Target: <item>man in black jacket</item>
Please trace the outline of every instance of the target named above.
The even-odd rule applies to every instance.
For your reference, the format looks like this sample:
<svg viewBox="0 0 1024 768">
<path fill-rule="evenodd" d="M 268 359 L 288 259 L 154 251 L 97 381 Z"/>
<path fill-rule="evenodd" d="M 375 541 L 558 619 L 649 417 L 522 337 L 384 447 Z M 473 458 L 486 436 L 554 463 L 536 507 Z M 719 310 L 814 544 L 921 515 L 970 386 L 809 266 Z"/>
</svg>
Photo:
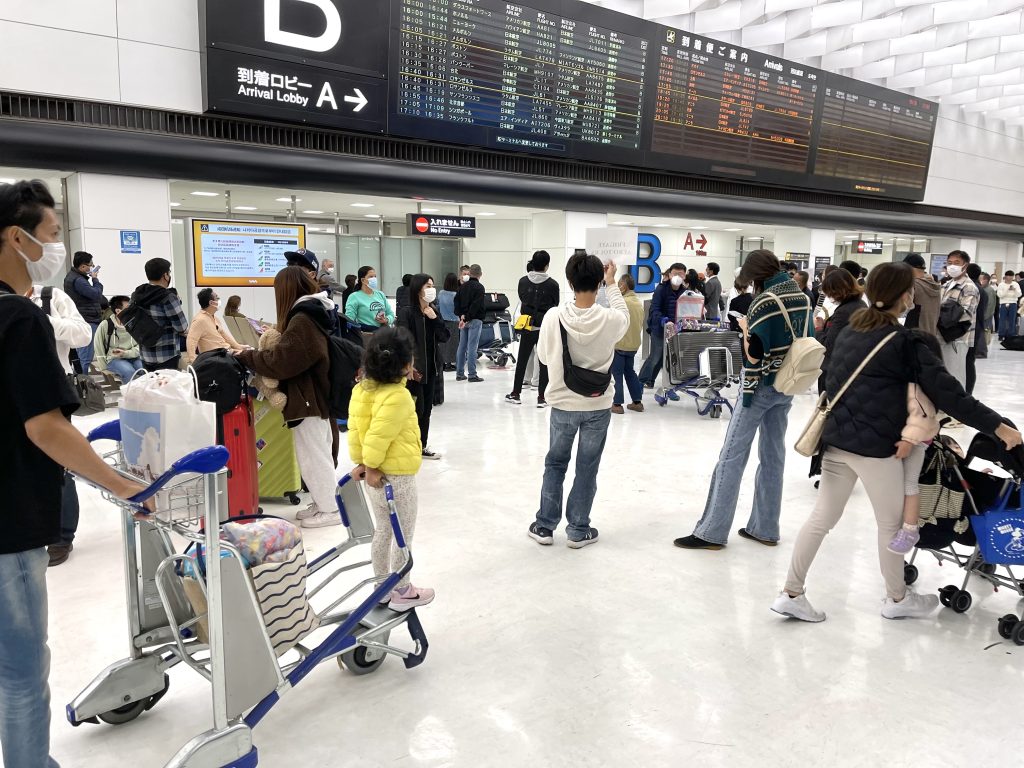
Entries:
<svg viewBox="0 0 1024 768">
<path fill-rule="evenodd" d="M 81 251 L 74 254 L 72 270 L 64 278 L 64 291 L 74 302 L 83 319 L 91 326 L 93 338 L 102 318 L 101 311 L 108 306 L 103 294 L 103 285 L 98 278 L 99 267 L 94 265 L 93 256 L 87 252 Z M 93 343 L 90 339 L 89 344 L 77 349 L 78 356 L 82 372 L 87 373 L 93 358 Z"/>
<path fill-rule="evenodd" d="M 468 381 L 474 383 L 484 381 L 477 374 L 476 365 L 478 354 L 478 346 L 484 318 L 487 310 L 487 303 L 484 286 L 479 282 L 483 271 L 478 264 L 472 264 L 469 269 L 468 279 L 460 287 L 454 299 L 455 314 L 459 317 L 460 339 L 456 360 L 457 372 L 456 381 L 467 381 L 465 373 L 468 362 L 469 375 Z"/>
</svg>

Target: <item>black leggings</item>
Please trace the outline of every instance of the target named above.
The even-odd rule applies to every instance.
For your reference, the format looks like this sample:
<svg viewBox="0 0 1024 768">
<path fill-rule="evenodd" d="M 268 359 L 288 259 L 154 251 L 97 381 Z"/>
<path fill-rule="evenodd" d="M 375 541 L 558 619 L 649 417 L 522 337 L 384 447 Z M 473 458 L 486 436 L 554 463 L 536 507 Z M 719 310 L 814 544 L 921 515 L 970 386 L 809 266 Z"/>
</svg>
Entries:
<svg viewBox="0 0 1024 768">
<path fill-rule="evenodd" d="M 516 365 L 512 394 L 520 396 L 529 360 L 539 340 L 540 330 L 521 332 L 519 348 L 519 354 Z M 543 400 L 548 382 L 548 371 L 546 366 L 540 363 L 539 358 L 537 363 L 540 368 L 538 394 L 538 398 Z"/>
<path fill-rule="evenodd" d="M 407 381 L 407 388 L 413 396 L 415 401 L 415 406 L 420 432 L 422 447 L 426 449 L 428 441 L 431 415 L 434 403 L 435 378 L 426 376 L 421 382 Z"/>
<path fill-rule="evenodd" d="M 972 346 L 968 348 L 966 359 L 966 372 L 965 389 L 968 395 L 973 394 L 976 383 L 977 376 L 976 369 L 976 346 Z"/>
</svg>

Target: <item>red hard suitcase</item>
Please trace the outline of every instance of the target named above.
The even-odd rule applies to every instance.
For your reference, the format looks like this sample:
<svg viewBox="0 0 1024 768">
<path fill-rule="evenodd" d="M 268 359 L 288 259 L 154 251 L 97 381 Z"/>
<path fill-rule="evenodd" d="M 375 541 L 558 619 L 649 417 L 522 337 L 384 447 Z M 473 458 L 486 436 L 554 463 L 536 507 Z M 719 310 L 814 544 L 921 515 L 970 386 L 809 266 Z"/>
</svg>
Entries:
<svg viewBox="0 0 1024 768">
<path fill-rule="evenodd" d="M 222 436 L 222 444 L 229 450 L 230 456 L 227 466 L 228 472 L 228 497 L 230 517 L 256 514 L 259 510 L 258 471 L 254 416 L 251 399 L 244 396 L 242 402 L 222 417 L 219 431 Z"/>
</svg>

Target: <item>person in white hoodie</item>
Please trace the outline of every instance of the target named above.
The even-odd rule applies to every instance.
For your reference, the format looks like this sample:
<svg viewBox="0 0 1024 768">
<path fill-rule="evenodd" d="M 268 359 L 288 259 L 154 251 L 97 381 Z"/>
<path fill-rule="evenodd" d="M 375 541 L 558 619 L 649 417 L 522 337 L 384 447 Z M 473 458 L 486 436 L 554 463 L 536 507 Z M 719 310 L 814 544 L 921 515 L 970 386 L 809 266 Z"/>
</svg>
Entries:
<svg viewBox="0 0 1024 768">
<path fill-rule="evenodd" d="M 603 265 L 596 256 L 578 253 L 568 260 L 566 277 L 575 294 L 575 301 L 564 305 L 542 325 L 537 349 L 539 361 L 548 368 L 549 380 L 546 397 L 551 408 L 549 449 L 546 455 L 540 506 L 527 535 L 542 545 L 553 544 L 553 532 L 562 520 L 563 484 L 577 434 L 579 438 L 574 482 L 565 510 L 568 547 L 578 549 L 598 541 L 598 530 L 590 526 L 590 516 L 597 485 L 597 475 L 607 436 L 613 396 L 609 373 L 614 357 L 614 347 L 629 328 L 629 311 L 616 283 L 614 262 Z M 607 376 L 604 387 L 590 386 L 586 395 L 575 390 L 582 387 L 566 382 L 565 362 L 576 368 Z M 598 305 L 598 291 L 603 282 L 609 307 Z"/>
<path fill-rule="evenodd" d="M 90 324 L 84 320 L 71 297 L 59 288 L 32 285 L 31 300 L 47 314 L 54 333 L 57 354 L 66 374 L 75 373 L 70 358 L 71 350 L 86 347 L 91 340 L 92 330 Z M 73 543 L 79 522 L 80 508 L 75 481 L 70 474 L 64 472 L 64 490 L 61 506 L 61 538 L 59 543 L 48 545 L 49 567 L 58 566 L 67 561 L 73 548 Z"/>
</svg>

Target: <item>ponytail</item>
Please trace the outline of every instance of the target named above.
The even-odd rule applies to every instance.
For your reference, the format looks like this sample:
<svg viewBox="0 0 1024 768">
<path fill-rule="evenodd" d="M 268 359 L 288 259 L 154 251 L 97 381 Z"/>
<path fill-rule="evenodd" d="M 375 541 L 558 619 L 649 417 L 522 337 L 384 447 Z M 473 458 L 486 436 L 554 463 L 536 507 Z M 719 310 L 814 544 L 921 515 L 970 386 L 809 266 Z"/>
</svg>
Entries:
<svg viewBox="0 0 1024 768">
<path fill-rule="evenodd" d="M 912 268 L 904 263 L 886 263 L 874 268 L 869 274 L 866 286 L 866 293 L 870 303 L 868 307 L 857 311 L 851 318 L 850 325 L 855 331 L 868 332 L 881 328 L 898 324 L 898 320 L 892 311 L 905 294 L 913 288 L 915 276 Z"/>
</svg>

